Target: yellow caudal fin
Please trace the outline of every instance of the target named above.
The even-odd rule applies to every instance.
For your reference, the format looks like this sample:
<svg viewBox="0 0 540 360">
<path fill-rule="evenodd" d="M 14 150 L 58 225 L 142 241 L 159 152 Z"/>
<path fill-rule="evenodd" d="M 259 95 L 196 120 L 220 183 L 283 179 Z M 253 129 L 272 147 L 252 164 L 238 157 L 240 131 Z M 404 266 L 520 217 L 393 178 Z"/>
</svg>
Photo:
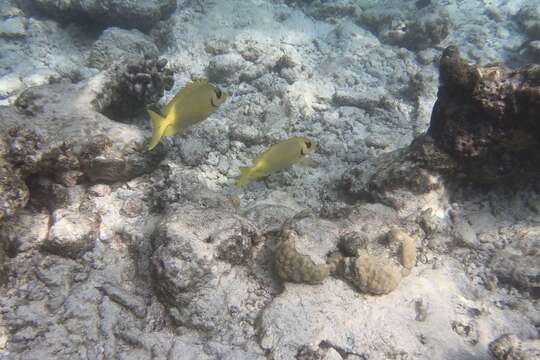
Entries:
<svg viewBox="0 0 540 360">
<path fill-rule="evenodd" d="M 167 128 L 169 125 L 166 118 L 155 112 L 149 109 L 147 110 L 152 122 L 153 131 L 152 138 L 149 145 L 148 144 L 148 149 L 151 150 L 158 144 L 161 138 L 166 132 Z"/>
<path fill-rule="evenodd" d="M 249 167 L 240 167 L 239 170 L 240 170 L 240 174 L 235 183 L 235 186 L 238 188 L 244 185 L 250 181 L 251 181 L 250 175 L 251 171 L 251 168 Z"/>
</svg>

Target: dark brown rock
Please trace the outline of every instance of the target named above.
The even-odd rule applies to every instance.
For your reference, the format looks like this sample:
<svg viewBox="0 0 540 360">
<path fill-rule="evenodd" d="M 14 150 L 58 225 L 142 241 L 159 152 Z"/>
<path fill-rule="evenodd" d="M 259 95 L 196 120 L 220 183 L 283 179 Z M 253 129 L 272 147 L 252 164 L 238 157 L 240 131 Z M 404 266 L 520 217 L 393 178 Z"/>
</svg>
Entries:
<svg viewBox="0 0 540 360">
<path fill-rule="evenodd" d="M 457 49 L 451 46 L 445 50 L 440 62 L 440 87 L 427 133 L 418 137 L 406 148 L 387 153 L 352 167 L 343 174 L 343 184 L 349 200 L 365 199 L 379 201 L 397 208 L 402 205 L 387 194 L 407 188 L 408 197 L 429 192 L 441 186 L 440 182 L 435 181 L 432 175 L 439 174 L 453 180 L 464 179 L 477 184 L 493 184 L 518 180 L 522 183 L 537 179 L 540 172 L 540 65 L 530 65 L 513 71 L 500 65 L 479 66 L 471 64 L 461 58 Z"/>
<path fill-rule="evenodd" d="M 540 164 L 539 138 L 540 132 L 540 65 L 531 65 L 514 71 L 499 65 L 478 66 L 470 64 L 461 58 L 456 47 L 449 47 L 444 51 L 440 64 L 440 86 L 437 100 L 434 107 L 428 134 L 433 138 L 435 146 L 452 157 L 469 179 L 479 183 L 493 183 L 512 178 L 537 175 Z"/>
</svg>

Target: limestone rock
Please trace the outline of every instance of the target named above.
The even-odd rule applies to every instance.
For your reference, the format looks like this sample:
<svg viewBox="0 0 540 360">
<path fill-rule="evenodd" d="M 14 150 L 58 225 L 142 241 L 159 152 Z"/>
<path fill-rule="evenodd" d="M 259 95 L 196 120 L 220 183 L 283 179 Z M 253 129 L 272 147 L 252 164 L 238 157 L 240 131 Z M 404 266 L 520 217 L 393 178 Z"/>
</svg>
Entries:
<svg viewBox="0 0 540 360">
<path fill-rule="evenodd" d="M 497 360 L 532 360 L 540 357 L 540 340 L 523 340 L 513 334 L 506 334 L 501 336 L 489 344 L 489 349 L 495 358 Z"/>
<path fill-rule="evenodd" d="M 50 217 L 48 213 L 33 213 L 27 210 L 23 210 L 18 212 L 14 217 L 0 227 L 0 235 L 6 243 L 7 252 L 10 256 L 14 256 L 19 253 L 27 251 L 31 249 L 39 248 L 48 237 Z"/>
<path fill-rule="evenodd" d="M 415 51 L 427 49 L 437 45 L 448 36 L 452 24 L 448 16 L 443 12 L 434 12 L 432 9 L 426 8 L 419 11 L 411 11 L 412 3 L 395 2 L 390 5 L 371 8 L 361 13 L 359 17 L 360 21 L 365 24 L 384 42 L 404 47 Z M 411 16 L 412 12 L 415 16 Z"/>
<path fill-rule="evenodd" d="M 21 79 L 17 74 L 8 74 L 0 77 L 0 99 L 6 98 L 10 96 L 15 94 L 22 89 L 24 85 Z"/>
<path fill-rule="evenodd" d="M 43 243 L 42 247 L 45 251 L 66 257 L 75 258 L 92 249 L 95 244 L 97 233 L 98 219 L 92 214 L 85 212 L 78 212 L 70 210 L 59 209 L 53 213 L 52 220 L 52 225 L 49 231 L 47 239 Z"/>
<path fill-rule="evenodd" d="M 307 8 L 307 13 L 314 17 L 314 18 L 337 23 L 345 17 L 349 16 L 356 19 L 361 13 L 360 6 L 353 0 L 338 0 L 332 1 L 316 0 L 311 2 Z"/>
<path fill-rule="evenodd" d="M 104 26 L 117 26 L 127 28 L 137 28 L 143 30 L 147 30 L 154 26 L 159 21 L 168 17 L 176 7 L 176 0 L 156 0 L 140 1 L 114 0 L 107 2 L 96 0 L 76 0 L 67 2 L 63 1 L 45 0 L 25 0 L 23 3 L 31 10 L 44 13 L 62 22 L 79 21 L 82 19 L 90 20 L 95 23 Z"/>
<path fill-rule="evenodd" d="M 437 174 L 456 174 L 456 165 L 449 155 L 438 149 L 429 136 L 420 136 L 414 140 L 412 144 L 406 148 L 383 154 L 372 161 L 365 161 L 361 165 L 352 167 L 343 174 L 342 183 L 347 192 L 352 196 L 359 199 L 375 199 L 396 209 L 403 208 L 405 204 L 423 194 L 436 194 L 443 195 L 443 185 Z"/>
<path fill-rule="evenodd" d="M 11 17 L 4 20 L 0 20 L 0 37 L 11 38 L 24 38 L 26 35 L 26 22 L 24 17 Z"/>
<path fill-rule="evenodd" d="M 532 56 L 533 62 L 540 63 L 540 40 L 536 40 L 529 42 L 527 45 L 527 49 L 528 53 Z"/>
<path fill-rule="evenodd" d="M 444 51 L 440 64 L 440 84 L 437 101 L 434 106 L 428 134 L 432 137 L 436 146 L 454 158 L 458 163 L 460 168 L 472 182 L 493 183 L 519 177 L 525 180 L 536 173 L 540 163 L 540 154 L 538 150 L 538 131 L 537 120 L 540 115 L 540 66 L 533 65 L 512 71 L 499 65 L 493 65 L 484 67 L 472 65 L 460 58 L 457 48 L 449 47 Z"/>
<path fill-rule="evenodd" d="M 538 260 L 538 256 L 532 255 L 531 256 L 517 255 L 506 252 L 499 252 L 499 254 L 493 258 L 490 264 L 492 270 L 500 281 L 520 289 L 530 292 L 533 296 L 540 292 L 540 263 Z"/>
<path fill-rule="evenodd" d="M 29 198 L 29 194 L 27 186 L 19 174 L 13 169 L 11 165 L 2 159 L 0 154 L 0 222 L 7 216 L 13 215 L 17 209 L 23 208 L 26 204 Z"/>
<path fill-rule="evenodd" d="M 235 53 L 229 53 L 231 54 L 216 55 L 210 62 L 206 70 L 208 78 L 211 82 L 222 83 L 237 83 L 239 80 L 241 71 L 247 66 L 246 61 L 239 55 Z"/>
<path fill-rule="evenodd" d="M 231 327 L 250 332 L 248 323 L 253 322 L 257 313 L 250 313 L 241 303 L 250 299 L 258 304 L 257 295 L 252 292 L 255 285 L 248 277 L 244 266 L 248 260 L 255 236 L 254 227 L 247 220 L 224 209 L 206 209 L 191 205 L 187 205 L 172 208 L 159 225 L 154 240 L 154 250 L 152 258 L 156 289 L 161 301 L 167 305 L 174 320 L 180 325 L 202 330 L 213 335 L 221 334 Z M 243 325 L 240 319 L 248 322 Z"/>
<path fill-rule="evenodd" d="M 540 8 L 536 5 L 530 5 L 526 5 L 521 8 L 516 15 L 516 19 L 519 24 L 524 31 L 528 34 L 531 40 L 540 40 Z"/>
<path fill-rule="evenodd" d="M 133 84 L 126 75 L 128 71 L 125 67 L 134 66 L 132 62 L 126 62 L 100 74 L 86 82 L 74 84 L 64 82 L 60 83 L 30 88 L 18 97 L 14 107 L 0 107 L 0 133 L 4 136 L 8 149 L 5 159 L 19 170 L 25 176 L 32 174 L 41 174 L 52 177 L 61 182 L 87 180 L 91 182 L 114 182 L 140 175 L 155 168 L 164 154 L 163 149 L 150 152 L 146 151 L 145 146 L 149 134 L 134 126 L 113 121 L 102 114 L 110 107 L 118 111 L 121 106 L 114 105 L 135 102 L 141 105 L 136 99 L 138 95 L 129 91 L 128 85 Z M 157 92 L 163 89 L 153 88 Z"/>
<path fill-rule="evenodd" d="M 389 43 L 397 44 L 412 50 L 424 50 L 436 46 L 446 38 L 449 34 L 451 25 L 448 17 L 442 14 L 432 14 L 422 18 L 413 20 L 405 23 L 405 30 L 391 30 L 381 34 Z"/>
<path fill-rule="evenodd" d="M 158 49 L 149 37 L 137 30 L 126 30 L 113 27 L 105 30 L 94 44 L 88 56 L 87 62 L 89 66 L 101 69 L 108 67 L 110 64 L 126 55 L 134 55 L 145 56 L 150 58 L 154 58 L 158 57 L 159 53 Z"/>
</svg>

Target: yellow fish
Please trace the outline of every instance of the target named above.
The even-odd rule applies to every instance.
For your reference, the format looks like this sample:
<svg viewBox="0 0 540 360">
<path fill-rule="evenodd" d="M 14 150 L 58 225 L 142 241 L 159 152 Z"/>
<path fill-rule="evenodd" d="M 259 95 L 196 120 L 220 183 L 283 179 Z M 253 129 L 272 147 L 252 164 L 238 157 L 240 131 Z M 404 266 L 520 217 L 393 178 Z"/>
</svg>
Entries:
<svg viewBox="0 0 540 360">
<path fill-rule="evenodd" d="M 287 168 L 295 163 L 301 162 L 309 166 L 313 166 L 317 163 L 303 158 L 313 151 L 318 146 L 311 140 L 301 136 L 295 136 L 274 145 L 257 156 L 253 162 L 253 166 L 249 167 L 240 167 L 240 175 L 235 184 L 237 188 L 249 182 L 266 176 L 270 174 Z"/>
<path fill-rule="evenodd" d="M 153 127 L 153 131 L 152 138 L 148 147 L 150 151 L 158 144 L 162 136 L 169 136 L 174 135 L 205 119 L 221 105 L 227 99 L 227 94 L 219 89 L 217 86 L 210 84 L 206 79 L 202 79 L 192 81 L 180 90 L 161 111 L 161 115 L 149 109 L 147 110 L 150 116 Z"/>
</svg>

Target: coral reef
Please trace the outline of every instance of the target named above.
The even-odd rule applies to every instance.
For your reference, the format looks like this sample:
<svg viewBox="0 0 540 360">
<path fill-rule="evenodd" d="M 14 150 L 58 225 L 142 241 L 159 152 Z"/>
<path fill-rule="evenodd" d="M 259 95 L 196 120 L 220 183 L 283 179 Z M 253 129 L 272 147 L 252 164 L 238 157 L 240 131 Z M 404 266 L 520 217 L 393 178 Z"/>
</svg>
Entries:
<svg viewBox="0 0 540 360">
<path fill-rule="evenodd" d="M 500 65 L 471 65 L 501 61 L 514 65 L 534 59 L 536 8 L 520 0 L 465 0 L 460 2 L 383 0 L 277 1 L 258 0 L 182 1 L 175 10 L 173 1 L 90 1 L 6 0 L 0 2 L 0 103 L 0 130 L 0 359 L 151 359 L 308 360 L 507 358 L 538 358 L 540 197 L 535 179 L 538 85 L 535 65 L 511 71 Z M 143 107 L 163 104 L 190 79 L 207 76 L 231 95 L 225 105 L 205 122 L 165 142 L 150 153 L 144 149 L 150 126 Z M 241 167 L 265 148 L 293 134 L 316 138 L 318 168 L 296 166 L 238 190 L 230 186 Z M 494 185 L 481 190 L 462 181 L 477 183 Z M 454 42 L 463 55 L 444 46 Z"/>
</svg>

